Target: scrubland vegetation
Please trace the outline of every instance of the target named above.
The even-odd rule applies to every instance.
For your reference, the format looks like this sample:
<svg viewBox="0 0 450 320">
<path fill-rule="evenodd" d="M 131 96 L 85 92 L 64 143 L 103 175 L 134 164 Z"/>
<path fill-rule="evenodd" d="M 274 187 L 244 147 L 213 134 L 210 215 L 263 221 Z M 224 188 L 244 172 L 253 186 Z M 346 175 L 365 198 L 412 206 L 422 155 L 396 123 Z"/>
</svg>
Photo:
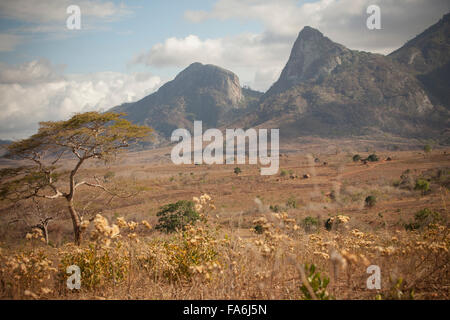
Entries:
<svg viewBox="0 0 450 320">
<path fill-rule="evenodd" d="M 26 235 L 26 243 L 19 248 L 9 249 L 3 245 L 0 257 L 1 294 L 3 298 L 43 298 L 84 299 L 88 298 L 179 299 L 185 298 L 202 299 L 384 299 L 445 298 L 448 293 L 448 248 L 450 240 L 447 227 L 434 220 L 411 231 L 404 229 L 391 233 L 384 230 L 376 232 L 363 232 L 352 225 L 350 216 L 338 215 L 330 218 L 328 231 L 320 225 L 313 231 L 310 225 L 318 225 L 313 218 L 306 218 L 302 226 L 286 212 L 266 214 L 252 221 L 254 227 L 250 236 L 243 238 L 236 233 L 225 229 L 213 219 L 209 219 L 213 205 L 207 194 L 193 200 L 203 219 L 194 224 L 187 224 L 166 236 L 154 232 L 148 221 L 127 221 L 121 216 L 110 222 L 99 213 L 87 228 L 88 239 L 79 247 L 69 242 L 55 249 L 45 245 L 39 228 Z M 382 289 L 371 291 L 366 289 L 366 268 L 373 263 L 381 267 L 382 273 Z M 75 264 L 81 268 L 82 285 L 80 290 L 69 290 L 66 286 L 66 268 Z M 423 222 L 422 213 L 416 219 Z"/>
<path fill-rule="evenodd" d="M 377 153 L 377 161 L 362 162 L 374 152 L 361 153 L 356 161 L 352 152 L 281 155 L 280 172 L 277 176 L 261 176 L 257 166 L 241 165 L 237 174 L 234 166 L 196 165 L 176 166 L 160 160 L 164 151 L 142 152 L 126 154 L 126 163 L 109 164 L 93 163 L 79 170 L 79 182 L 93 176 L 100 177 L 105 190 L 139 188 L 140 192 L 131 197 L 117 198 L 106 192 L 95 192 L 87 186 L 79 189 L 75 207 L 81 218 L 81 245 L 74 244 L 72 224 L 65 199 L 29 199 L 19 202 L 2 201 L 0 209 L 0 298 L 5 299 L 446 299 L 450 298 L 448 212 L 447 208 L 449 181 L 448 155 L 441 150 L 433 150 L 425 156 L 415 151 Z M 375 264 L 381 269 L 381 289 L 367 289 L 367 268 Z M 77 265 L 81 272 L 81 288 L 70 290 L 67 286 L 67 267 Z M 141 159 L 154 159 L 143 163 Z"/>
</svg>

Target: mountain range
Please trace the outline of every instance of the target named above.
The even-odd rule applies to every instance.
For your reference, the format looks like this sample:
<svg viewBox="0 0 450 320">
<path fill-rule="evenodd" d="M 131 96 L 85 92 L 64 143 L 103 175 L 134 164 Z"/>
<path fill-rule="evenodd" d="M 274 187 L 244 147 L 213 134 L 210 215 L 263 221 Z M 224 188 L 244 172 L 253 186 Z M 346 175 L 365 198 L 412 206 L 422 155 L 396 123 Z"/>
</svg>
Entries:
<svg viewBox="0 0 450 320">
<path fill-rule="evenodd" d="M 336 137 L 373 136 L 435 139 L 444 144 L 450 144 L 449 116 L 450 110 L 450 14 L 446 14 L 440 21 L 389 55 L 385 55 L 353 50 L 334 42 L 312 27 L 303 27 L 294 44 L 289 58 L 278 80 L 264 93 L 241 87 L 238 76 L 218 66 L 193 63 L 157 91 L 136 102 L 123 104 L 112 109 L 117 112 L 126 112 L 131 121 L 153 127 L 160 142 L 167 141 L 175 128 L 192 128 L 194 120 L 202 120 L 204 128 L 212 127 L 223 128 L 249 127 L 280 128 L 281 139 L 290 139 L 302 136 Z"/>
</svg>

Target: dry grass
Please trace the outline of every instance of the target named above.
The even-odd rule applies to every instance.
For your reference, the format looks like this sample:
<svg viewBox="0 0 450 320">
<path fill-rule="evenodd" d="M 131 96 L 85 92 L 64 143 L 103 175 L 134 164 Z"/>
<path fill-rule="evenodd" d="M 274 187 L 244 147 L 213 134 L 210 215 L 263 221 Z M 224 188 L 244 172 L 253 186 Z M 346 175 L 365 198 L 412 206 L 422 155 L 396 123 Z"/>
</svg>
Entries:
<svg viewBox="0 0 450 320">
<path fill-rule="evenodd" d="M 9 299 L 303 299 L 304 264 L 314 264 L 323 278 L 331 278 L 326 290 L 328 296 L 338 299 L 397 299 L 404 298 L 427 299 L 446 299 L 450 298 L 448 213 L 447 209 L 448 191 L 434 176 L 434 171 L 441 169 L 448 170 L 448 156 L 437 150 L 427 157 L 408 151 L 381 154 L 381 159 L 388 155 L 395 159 L 365 166 L 351 162 L 351 154 L 322 154 L 320 164 L 311 163 L 311 158 L 293 154 L 281 157 L 281 167 L 300 177 L 260 176 L 257 167 L 244 165 L 239 176 L 233 174 L 234 166 L 176 166 L 160 163 L 161 158 L 152 154 L 148 163 L 144 155 L 132 157 L 140 161 L 106 168 L 95 165 L 82 171 L 84 177 L 105 175 L 109 171 L 116 172 L 111 182 L 129 185 L 138 184 L 149 190 L 129 199 L 113 199 L 84 192 L 78 206 L 91 222 L 85 233 L 83 245 L 78 248 L 71 244 L 70 221 L 63 215 L 49 225 L 50 246 L 45 245 L 37 231 L 31 232 L 26 224 L 20 222 L 10 223 L 13 217 L 23 217 L 20 212 L 31 212 L 32 206 L 3 204 L 0 227 L 0 298 Z M 216 208 L 206 210 L 207 221 L 170 235 L 149 228 L 157 223 L 156 212 L 161 205 L 198 196 L 204 193 L 211 194 Z M 432 180 L 432 191 L 425 195 L 412 190 L 393 187 L 393 183 L 408 168 L 414 178 L 426 175 Z M 404 225 L 412 221 L 415 213 L 425 207 L 440 214 L 441 220 L 414 231 L 405 230 Z M 82 270 L 82 289 L 71 291 L 66 288 L 66 266 L 77 263 Z M 380 265 L 382 281 L 381 290 L 366 289 L 367 265 Z M 377 205 L 372 208 L 364 207 L 364 198 L 369 195 L 377 195 Z M 50 212 L 64 211 L 63 203 L 50 203 L 43 207 Z M 338 216 L 329 232 L 324 226 L 327 219 Z M 316 224 L 305 228 L 304 222 L 307 217 Z M 306 173 L 312 176 L 307 179 L 300 178 Z M 277 212 L 268 209 L 277 205 Z"/>
</svg>

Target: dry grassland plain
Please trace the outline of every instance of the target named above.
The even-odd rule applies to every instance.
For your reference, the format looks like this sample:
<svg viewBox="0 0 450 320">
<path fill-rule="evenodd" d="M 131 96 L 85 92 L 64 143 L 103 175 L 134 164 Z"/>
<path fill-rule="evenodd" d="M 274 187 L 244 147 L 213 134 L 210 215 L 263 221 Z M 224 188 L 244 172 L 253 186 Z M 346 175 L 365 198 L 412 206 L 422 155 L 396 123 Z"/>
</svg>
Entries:
<svg viewBox="0 0 450 320">
<path fill-rule="evenodd" d="M 170 148 L 166 148 L 122 154 L 116 161 L 108 164 L 94 162 L 86 163 L 79 174 L 79 181 L 99 176 L 110 188 L 138 188 L 138 195 L 127 198 L 115 198 L 91 188 L 81 188 L 75 204 L 86 220 L 82 246 L 74 246 L 71 222 L 64 201 L 21 202 L 17 204 L 0 203 L 0 297 L 4 299 L 446 299 L 450 298 L 448 211 L 450 176 L 450 149 L 437 149 L 427 152 L 407 145 L 394 152 L 383 145 L 360 141 L 327 141 L 321 140 L 281 146 L 280 173 L 272 176 L 261 176 L 258 165 L 172 165 L 170 158 Z M 160 207 L 181 200 L 193 200 L 201 219 L 183 230 L 167 234 L 156 229 Z M 68 290 L 66 268 L 74 264 L 81 268 L 81 289 Z M 369 265 L 379 265 L 381 274 L 381 288 L 369 290 L 367 283 Z M 42 230 L 33 227 L 42 212 L 53 217 L 48 226 L 48 245 L 43 240 Z M 353 156 L 358 153 L 363 158 L 375 152 L 380 161 L 371 162 L 353 161 Z M 419 180 L 428 181 L 429 191 L 417 186 Z M 233 173 L 236 166 L 242 170 L 239 174 Z"/>
</svg>

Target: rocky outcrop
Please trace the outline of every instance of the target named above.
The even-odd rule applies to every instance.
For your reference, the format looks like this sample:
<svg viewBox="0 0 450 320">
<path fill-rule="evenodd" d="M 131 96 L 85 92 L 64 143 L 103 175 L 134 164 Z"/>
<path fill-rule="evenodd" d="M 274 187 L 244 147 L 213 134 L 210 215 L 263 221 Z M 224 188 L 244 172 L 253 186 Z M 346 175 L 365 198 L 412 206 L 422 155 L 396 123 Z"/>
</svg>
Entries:
<svg viewBox="0 0 450 320">
<path fill-rule="evenodd" d="M 449 13 L 436 24 L 388 56 L 352 50 L 327 38 L 318 30 L 307 26 L 301 30 L 294 44 L 289 58 L 279 78 L 265 94 L 241 88 L 238 77 L 234 73 L 216 66 L 193 63 L 155 93 L 148 96 L 137 102 L 116 107 L 113 111 L 125 111 L 133 122 L 152 126 L 159 136 L 167 138 L 175 128 L 192 128 L 193 120 L 202 120 L 205 127 L 237 127 L 246 128 L 251 127 L 280 128 L 280 137 L 293 138 L 312 135 L 325 137 L 348 136 L 400 136 L 410 138 L 436 138 L 450 142 L 449 122 L 450 86 Z"/>
<path fill-rule="evenodd" d="M 424 86 L 428 94 L 434 103 L 443 105 L 450 109 L 450 13 L 447 13 L 440 21 L 423 32 L 400 48 L 389 55 L 393 59 L 410 69 L 412 73 L 414 73 Z"/>
<path fill-rule="evenodd" d="M 300 33 L 294 44 L 290 57 L 278 80 L 264 95 L 259 104 L 258 112 L 249 116 L 242 120 L 242 126 L 263 126 L 284 128 L 279 132 L 283 136 L 294 137 L 304 135 L 337 136 L 366 135 L 376 133 L 409 136 L 421 136 L 431 134 L 427 125 L 427 120 L 434 111 L 434 107 L 422 85 L 408 69 L 392 59 L 382 55 L 351 50 L 330 40 L 319 31 L 306 26 Z"/>
<path fill-rule="evenodd" d="M 177 75 L 175 79 L 166 83 L 156 92 L 134 103 L 125 104 L 112 109 L 114 111 L 126 112 L 129 119 L 138 124 L 144 124 L 154 128 L 161 137 L 165 138 L 169 137 L 175 128 L 191 128 L 194 120 L 202 120 L 204 127 L 217 127 L 234 119 L 257 101 L 261 94 L 249 89 L 242 89 L 238 77 L 232 72 L 213 65 L 204 65 L 200 63 L 193 63 Z"/>
</svg>

